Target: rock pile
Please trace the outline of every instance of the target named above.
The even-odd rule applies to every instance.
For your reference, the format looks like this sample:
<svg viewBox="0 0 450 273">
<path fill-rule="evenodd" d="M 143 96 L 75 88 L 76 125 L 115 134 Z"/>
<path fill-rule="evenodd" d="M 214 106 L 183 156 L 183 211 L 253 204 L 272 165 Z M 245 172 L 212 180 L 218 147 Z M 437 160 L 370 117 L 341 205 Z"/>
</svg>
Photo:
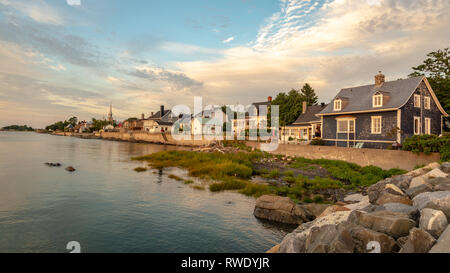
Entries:
<svg viewBox="0 0 450 273">
<path fill-rule="evenodd" d="M 367 189 L 367 196 L 356 195 L 346 196 L 345 201 L 354 203 L 341 206 L 337 205 L 326 207 L 319 213 L 312 214 L 306 212 L 306 207 L 298 206 L 283 207 L 285 213 L 290 213 L 291 217 L 297 215 L 298 228 L 286 236 L 278 247 L 271 252 L 286 253 L 366 253 L 370 252 L 393 253 L 450 253 L 450 163 L 446 162 L 441 165 L 437 163 L 433 163 L 423 168 L 405 174 L 380 181 Z M 260 199 L 255 210 L 255 215 L 279 220 L 283 217 L 273 217 L 267 216 L 280 208 L 264 205 L 268 210 L 263 215 L 258 207 L 262 203 Z M 259 198 L 271 202 L 280 197 L 263 197 Z"/>
</svg>

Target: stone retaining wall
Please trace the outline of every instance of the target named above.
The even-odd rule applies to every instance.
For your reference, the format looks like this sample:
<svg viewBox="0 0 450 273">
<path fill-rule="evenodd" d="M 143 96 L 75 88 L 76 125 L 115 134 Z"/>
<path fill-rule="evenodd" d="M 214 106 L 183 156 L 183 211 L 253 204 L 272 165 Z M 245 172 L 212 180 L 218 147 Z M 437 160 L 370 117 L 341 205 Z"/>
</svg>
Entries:
<svg viewBox="0 0 450 273">
<path fill-rule="evenodd" d="M 139 132 L 101 132 L 101 138 L 106 139 L 127 141 L 134 142 L 142 142 L 162 144 L 184 146 L 201 146 L 208 145 L 214 141 L 207 140 L 176 140 L 169 134 L 165 134 L 165 139 L 161 133 L 152 133 L 137 131 Z"/>
<path fill-rule="evenodd" d="M 429 155 L 415 153 L 407 151 L 372 149 L 363 149 L 347 148 L 323 146 L 302 145 L 290 144 L 279 144 L 278 149 L 272 153 L 290 156 L 298 156 L 310 159 L 319 159 L 342 160 L 364 166 L 372 165 L 380 167 L 384 169 L 399 168 L 406 170 L 411 170 L 418 165 L 426 165 L 430 163 L 440 161 L 440 156 L 437 152 Z M 260 143 L 256 142 L 247 142 L 246 144 L 252 147 L 259 148 Z"/>
</svg>

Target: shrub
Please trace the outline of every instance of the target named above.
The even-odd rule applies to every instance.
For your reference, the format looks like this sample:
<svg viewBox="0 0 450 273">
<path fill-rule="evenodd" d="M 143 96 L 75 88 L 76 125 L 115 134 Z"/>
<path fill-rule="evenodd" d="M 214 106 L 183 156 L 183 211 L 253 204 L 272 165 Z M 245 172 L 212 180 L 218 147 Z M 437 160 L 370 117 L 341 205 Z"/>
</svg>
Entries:
<svg viewBox="0 0 450 273">
<path fill-rule="evenodd" d="M 320 146 L 324 146 L 325 144 L 324 140 L 320 138 L 313 138 L 315 139 L 311 140 L 310 145 Z"/>
<path fill-rule="evenodd" d="M 148 168 L 138 167 L 134 169 L 134 171 L 139 172 L 144 172 L 148 170 L 146 169 Z"/>
<path fill-rule="evenodd" d="M 434 152 L 439 152 L 441 155 L 441 160 L 446 161 L 450 160 L 450 136 L 446 135 L 439 137 L 435 135 L 416 135 L 411 137 L 404 140 L 403 144 L 402 149 L 406 151 L 421 152 L 428 154 Z"/>
</svg>

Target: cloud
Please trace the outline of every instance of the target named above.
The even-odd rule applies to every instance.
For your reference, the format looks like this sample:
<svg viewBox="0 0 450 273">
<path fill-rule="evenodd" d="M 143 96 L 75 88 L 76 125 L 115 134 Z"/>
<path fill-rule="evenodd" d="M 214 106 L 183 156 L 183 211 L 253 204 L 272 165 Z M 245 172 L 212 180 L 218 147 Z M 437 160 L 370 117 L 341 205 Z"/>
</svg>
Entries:
<svg viewBox="0 0 450 273">
<path fill-rule="evenodd" d="M 11 8 L 31 18 L 36 22 L 54 25 L 62 25 L 64 22 L 63 18 L 60 15 L 58 11 L 44 1 L 40 0 L 27 1 L 25 2 L 21 0 L 0 0 L 0 5 L 6 6 Z"/>
<path fill-rule="evenodd" d="M 228 38 L 224 40 L 223 39 L 223 43 L 228 43 L 234 40 L 235 38 L 235 36 L 233 36 Z"/>
<path fill-rule="evenodd" d="M 135 69 L 131 71 L 126 71 L 127 74 L 138 78 L 147 80 L 152 82 L 159 81 L 163 81 L 168 83 L 172 85 L 177 88 L 186 88 L 197 87 L 202 86 L 202 83 L 192 79 L 187 76 L 183 73 L 179 72 L 169 71 L 161 68 L 145 67 L 141 67 Z"/>
</svg>

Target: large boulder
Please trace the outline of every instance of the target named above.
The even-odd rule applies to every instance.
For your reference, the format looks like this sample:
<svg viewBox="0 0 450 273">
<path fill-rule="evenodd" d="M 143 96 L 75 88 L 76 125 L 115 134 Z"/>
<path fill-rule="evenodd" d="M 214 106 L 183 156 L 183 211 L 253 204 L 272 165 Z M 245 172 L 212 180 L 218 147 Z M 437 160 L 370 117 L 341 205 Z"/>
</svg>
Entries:
<svg viewBox="0 0 450 273">
<path fill-rule="evenodd" d="M 364 196 L 362 194 L 356 193 L 358 194 L 351 194 L 345 197 L 344 200 L 345 202 L 356 203 L 361 202 L 363 200 Z"/>
<path fill-rule="evenodd" d="M 301 225 L 291 233 L 285 236 L 283 240 L 280 245 L 279 253 L 306 253 L 306 242 L 307 238 L 311 231 L 312 227 L 319 227 L 329 225 L 338 225 L 346 221 L 350 215 L 350 211 L 340 211 L 328 215 L 324 217 L 318 218 L 313 221 L 305 223 Z"/>
<path fill-rule="evenodd" d="M 305 247 L 306 253 L 353 253 L 354 246 L 350 236 L 344 232 L 348 223 L 344 222 L 337 225 L 334 224 L 321 226 L 312 227 L 307 237 L 306 236 Z"/>
<path fill-rule="evenodd" d="M 413 203 L 415 207 L 421 210 L 425 208 L 429 208 L 433 209 L 440 210 L 445 214 L 448 220 L 450 220 L 450 191 L 440 191 L 436 192 L 428 192 L 422 193 L 418 195 L 413 199 Z"/>
<path fill-rule="evenodd" d="M 399 203 L 386 203 L 381 207 L 388 211 L 394 212 L 398 212 L 406 214 L 409 218 L 413 219 L 417 219 L 419 215 L 419 213 L 418 209 L 413 206 L 411 206 Z M 379 210 L 383 210 L 381 209 L 376 209 Z"/>
<path fill-rule="evenodd" d="M 428 253 L 431 248 L 432 248 L 436 241 L 429 233 L 422 229 L 417 228 L 413 228 L 410 232 L 408 239 L 401 249 L 399 253 Z"/>
<path fill-rule="evenodd" d="M 409 189 L 409 182 L 411 181 L 411 177 L 399 176 L 396 179 L 396 180 L 388 178 L 373 185 L 368 188 L 368 194 L 370 203 L 378 205 L 382 205 L 386 203 L 402 203 L 407 205 L 411 205 L 412 203 L 409 197 L 404 193 L 402 189 Z"/>
<path fill-rule="evenodd" d="M 363 196 L 363 198 L 357 203 L 345 205 L 345 207 L 351 210 L 361 210 L 369 206 L 370 204 L 369 196 Z"/>
<path fill-rule="evenodd" d="M 321 215 L 323 211 L 329 207 L 331 205 L 325 204 L 302 204 L 304 205 L 299 205 L 300 209 L 302 209 L 306 214 L 308 219 L 311 221 L 315 219 Z"/>
<path fill-rule="evenodd" d="M 420 186 L 420 185 L 424 185 L 425 184 L 426 186 L 427 182 L 426 179 L 422 176 L 417 176 L 419 177 L 414 177 L 411 182 L 409 188 L 409 189 Z"/>
<path fill-rule="evenodd" d="M 348 221 L 355 224 L 360 225 L 369 229 L 380 232 L 384 233 L 392 237 L 397 238 L 408 235 L 409 234 L 409 230 L 415 226 L 415 221 L 409 218 L 407 214 L 383 210 L 369 213 L 358 211 L 353 211 L 349 217 Z"/>
<path fill-rule="evenodd" d="M 448 224 L 447 218 L 443 212 L 439 210 L 429 209 L 431 208 L 426 208 L 421 210 L 420 222 L 419 223 L 420 228 L 426 231 L 431 234 L 431 235 L 437 239 L 438 239 L 447 226 Z"/>
<path fill-rule="evenodd" d="M 405 194 L 400 194 L 387 191 L 383 191 L 379 197 L 375 202 L 375 204 L 379 205 L 383 205 L 387 203 L 399 203 L 407 205 L 412 205 L 412 200 Z"/>
<path fill-rule="evenodd" d="M 433 178 L 444 177 L 442 178 L 448 177 L 448 174 L 444 172 L 440 169 L 438 168 L 436 168 L 434 169 L 422 176 L 424 179 L 428 180 Z"/>
<path fill-rule="evenodd" d="M 410 185 L 411 179 L 412 181 L 412 176 L 406 175 L 398 175 L 400 176 L 396 176 L 382 180 L 371 186 L 367 189 L 367 192 L 369 197 L 370 203 L 374 204 L 375 202 L 385 190 L 386 189 L 386 185 L 391 184 L 395 185 L 398 188 L 403 191 L 408 189 Z"/>
<path fill-rule="evenodd" d="M 440 169 L 444 172 L 448 174 L 450 174 L 450 162 L 445 162 L 441 165 Z"/>
<path fill-rule="evenodd" d="M 290 199 L 287 197 L 274 196 L 268 195 L 264 195 L 257 199 L 254 212 L 255 217 L 272 221 L 277 222 L 289 224 L 300 224 L 305 221 L 309 221 L 305 212 L 299 207 Z"/>
<path fill-rule="evenodd" d="M 450 253 L 450 225 L 449 225 L 442 234 L 439 238 L 437 242 L 430 251 L 430 253 Z"/>
<path fill-rule="evenodd" d="M 411 198 L 413 198 L 418 195 L 425 192 L 432 192 L 433 190 L 432 186 L 430 184 L 426 183 L 415 187 L 411 188 L 407 190 L 406 189 L 406 194 Z"/>
<path fill-rule="evenodd" d="M 448 177 L 437 177 L 439 178 L 434 178 L 429 180 L 428 183 L 432 186 L 434 191 L 450 191 L 450 178 Z"/>
<path fill-rule="evenodd" d="M 333 205 L 326 208 L 318 217 L 323 217 L 336 212 L 341 211 L 350 211 L 350 209 L 346 207 L 337 205 Z"/>
<path fill-rule="evenodd" d="M 381 253 L 389 253 L 393 252 L 398 251 L 398 248 L 395 240 L 391 237 L 383 233 L 378 232 L 365 228 L 361 226 L 355 226 L 348 229 L 354 245 L 355 252 L 360 253 L 366 253 L 369 251 L 367 247 L 369 243 L 374 241 L 379 243 L 381 248 Z"/>
</svg>

